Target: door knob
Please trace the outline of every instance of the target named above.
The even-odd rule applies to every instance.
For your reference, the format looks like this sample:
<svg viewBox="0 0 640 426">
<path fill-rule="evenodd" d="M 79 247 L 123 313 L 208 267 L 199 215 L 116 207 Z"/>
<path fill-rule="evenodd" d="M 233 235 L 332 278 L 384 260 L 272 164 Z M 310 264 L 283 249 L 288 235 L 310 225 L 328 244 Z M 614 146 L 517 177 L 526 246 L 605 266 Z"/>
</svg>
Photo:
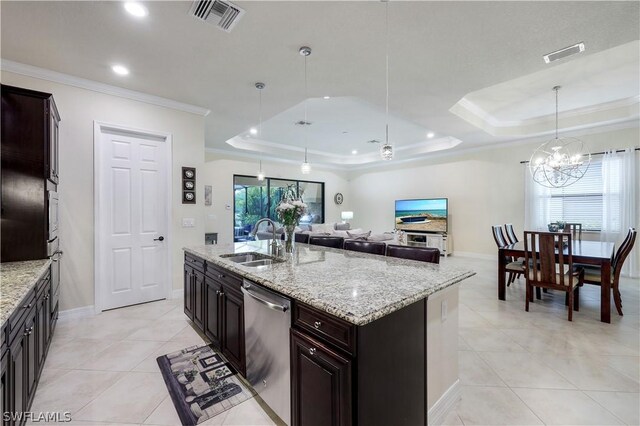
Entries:
<svg viewBox="0 0 640 426">
<path fill-rule="evenodd" d="M 154 239 L 154 241 L 164 241 L 164 237 L 163 236 L 159 236 L 161 237 Z"/>
</svg>

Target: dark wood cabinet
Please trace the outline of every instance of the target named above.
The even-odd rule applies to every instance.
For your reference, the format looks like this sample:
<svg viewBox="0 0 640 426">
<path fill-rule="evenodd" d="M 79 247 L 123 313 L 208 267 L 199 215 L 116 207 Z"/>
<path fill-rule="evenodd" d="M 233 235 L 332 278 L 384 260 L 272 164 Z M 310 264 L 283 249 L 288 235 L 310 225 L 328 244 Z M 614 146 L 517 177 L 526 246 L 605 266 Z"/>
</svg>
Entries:
<svg viewBox="0 0 640 426">
<path fill-rule="evenodd" d="M 9 378 L 8 376 L 9 372 L 8 368 L 9 360 L 9 353 L 8 348 L 5 347 L 4 335 L 3 333 L 2 346 L 2 352 L 0 358 L 0 415 L 2 415 L 2 419 L 0 419 L 0 424 L 4 426 L 10 423 L 4 419 L 4 413 L 11 412 L 9 397 L 9 386 L 8 388 Z"/>
<path fill-rule="evenodd" d="M 184 312 L 193 322 L 194 327 L 211 340 L 212 344 L 221 351 L 232 365 L 244 375 L 246 370 L 244 323 L 244 300 L 240 287 L 243 280 L 229 272 L 205 263 L 204 260 L 190 255 L 185 255 L 184 276 Z"/>
<path fill-rule="evenodd" d="M 242 294 L 237 290 L 228 285 L 223 285 L 223 292 L 221 296 L 223 321 L 222 322 L 222 352 L 229 361 L 244 375 L 246 371 L 245 366 L 246 361 L 245 356 L 244 310 L 244 302 Z"/>
<path fill-rule="evenodd" d="M 0 258 L 2 262 L 41 259 L 51 256 L 58 246 L 57 237 L 57 194 L 59 156 L 58 151 L 59 146 L 58 129 L 60 119 L 52 94 L 9 86 L 1 85 L 1 175 L 2 189 L 1 200 L 2 234 Z"/>
<path fill-rule="evenodd" d="M 38 370 L 40 363 L 38 359 L 38 341 L 37 336 L 38 332 L 36 328 L 36 309 L 32 309 L 32 311 L 27 317 L 25 321 L 26 344 L 24 348 L 25 364 L 25 371 L 24 375 L 25 383 L 25 401 L 28 407 L 31 403 L 35 392 L 37 382 Z"/>
<path fill-rule="evenodd" d="M 47 353 L 53 333 L 53 326 L 52 322 L 57 316 L 57 312 L 51 312 L 51 294 L 52 288 L 50 278 L 51 268 L 27 294 L 15 310 L 8 318 L 3 329 L 2 348 L 2 398 L 3 412 L 10 412 L 17 416 L 29 410 L 34 398 L 39 378 L 45 363 Z M 0 420 L 3 425 L 24 424 L 23 420 L 4 422 Z"/>
<path fill-rule="evenodd" d="M 193 270 L 193 282 L 192 286 L 193 290 L 193 320 L 196 325 L 200 330 L 204 331 L 205 315 L 204 299 L 205 285 L 205 281 L 204 274 L 197 270 Z"/>
<path fill-rule="evenodd" d="M 37 355 L 38 367 L 43 366 L 47 351 L 50 337 L 51 325 L 50 293 L 51 289 L 50 283 L 47 279 L 45 286 L 39 295 L 37 300 L 36 311 L 36 325 Z"/>
<path fill-rule="evenodd" d="M 8 410 L 12 413 L 22 412 L 26 411 L 27 407 L 25 395 L 25 357 L 27 341 L 27 333 L 25 330 L 15 338 L 9 350 L 9 360 L 7 370 L 8 375 L 7 396 L 9 402 L 8 406 Z M 12 421 L 8 424 L 14 424 Z"/>
<path fill-rule="evenodd" d="M 195 290 L 194 283 L 194 272 L 193 268 L 185 264 L 184 269 L 184 296 L 183 300 L 184 304 L 184 311 L 188 318 L 192 320 L 194 319 L 194 306 L 193 301 L 195 296 L 194 294 Z"/>
<path fill-rule="evenodd" d="M 52 96 L 46 105 L 49 124 L 49 129 L 47 137 L 48 159 L 47 169 L 48 179 L 55 184 L 58 184 L 59 178 L 58 174 L 59 172 L 59 124 L 60 118 Z"/>
<path fill-rule="evenodd" d="M 327 426 L 352 425 L 351 360 L 318 341 L 295 330 L 291 330 L 292 425 L 311 426 Z"/>
<path fill-rule="evenodd" d="M 206 319 L 204 329 L 205 334 L 215 346 L 220 347 L 221 345 L 221 330 L 220 299 L 222 291 L 222 284 L 219 282 L 207 276 L 205 278 L 205 299 Z"/>
</svg>

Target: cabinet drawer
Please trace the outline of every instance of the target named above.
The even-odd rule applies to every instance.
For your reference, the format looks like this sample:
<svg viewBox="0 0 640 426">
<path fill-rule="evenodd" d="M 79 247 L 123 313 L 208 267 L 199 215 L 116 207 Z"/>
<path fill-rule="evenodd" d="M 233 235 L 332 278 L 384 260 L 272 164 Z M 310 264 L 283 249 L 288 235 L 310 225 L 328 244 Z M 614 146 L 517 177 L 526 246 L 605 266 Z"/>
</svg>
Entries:
<svg viewBox="0 0 640 426">
<path fill-rule="evenodd" d="M 298 303 L 294 304 L 293 319 L 294 325 L 304 330 L 310 334 L 327 342 L 354 355 L 356 351 L 356 326 L 304 304 Z"/>
<path fill-rule="evenodd" d="M 234 274 L 214 264 L 207 262 L 206 270 L 206 274 L 210 277 L 220 282 L 225 284 L 227 288 L 230 288 L 235 291 L 241 293 L 242 279 Z"/>
<path fill-rule="evenodd" d="M 185 253 L 185 265 L 188 265 L 198 270 L 203 273 L 205 272 L 205 263 L 204 259 L 188 254 Z"/>
<path fill-rule="evenodd" d="M 12 342 L 16 335 L 24 332 L 23 322 L 25 321 L 26 315 L 29 312 L 35 307 L 35 290 L 32 289 L 22 301 L 15 309 L 13 313 L 10 317 L 7 323 L 8 323 L 9 338 L 8 343 Z"/>
</svg>

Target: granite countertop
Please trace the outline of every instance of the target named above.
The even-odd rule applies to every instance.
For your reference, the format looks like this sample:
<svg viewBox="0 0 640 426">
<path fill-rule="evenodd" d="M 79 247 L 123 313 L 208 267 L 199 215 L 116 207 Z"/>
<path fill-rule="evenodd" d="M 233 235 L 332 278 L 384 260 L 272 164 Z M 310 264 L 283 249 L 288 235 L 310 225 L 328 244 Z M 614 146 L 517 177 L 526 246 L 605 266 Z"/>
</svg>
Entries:
<svg viewBox="0 0 640 426">
<path fill-rule="evenodd" d="M 185 252 L 195 255 L 234 272 L 243 277 L 277 291 L 294 299 L 336 316 L 356 325 L 364 325 L 389 314 L 472 276 L 475 272 L 448 266 L 343 250 L 297 243 L 295 253 L 285 262 L 259 268 L 246 267 L 221 257 L 222 254 L 249 252 L 268 253 L 268 240 L 222 245 L 210 245 L 184 248 Z"/>
<path fill-rule="evenodd" d="M 50 259 L 13 262 L 0 263 L 0 327 L 2 327 L 18 305 L 31 289 L 36 285 L 38 281 L 49 267 L 51 263 Z"/>
</svg>

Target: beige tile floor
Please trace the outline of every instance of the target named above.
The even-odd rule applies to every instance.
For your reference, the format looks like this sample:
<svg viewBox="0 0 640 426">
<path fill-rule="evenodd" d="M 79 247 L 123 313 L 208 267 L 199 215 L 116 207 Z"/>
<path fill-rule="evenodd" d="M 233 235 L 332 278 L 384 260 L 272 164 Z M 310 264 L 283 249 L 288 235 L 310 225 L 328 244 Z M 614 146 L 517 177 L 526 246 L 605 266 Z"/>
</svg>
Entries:
<svg viewBox="0 0 640 426">
<path fill-rule="evenodd" d="M 534 302 L 528 314 L 524 310 L 524 282 L 517 282 L 507 289 L 507 302 L 497 301 L 495 261 L 450 257 L 442 263 L 475 269 L 477 275 L 462 283 L 460 291 L 459 322 L 459 363 L 463 398 L 446 419 L 447 424 L 467 425 L 584 424 L 595 425 L 640 424 L 640 282 L 626 279 L 622 286 L 625 317 L 612 314 L 612 324 L 599 323 L 599 287 L 585 286 L 581 292 L 581 308 L 571 323 L 567 322 L 563 296 L 557 293 L 544 295 L 544 300 Z M 58 325 L 31 411 L 71 411 L 72 424 L 97 425 L 178 425 L 179 421 L 155 361 L 157 356 L 191 345 L 205 343 L 191 328 L 182 313 L 181 300 L 168 300 L 112 311 L 90 318 L 62 321 Z M 205 425 L 273 425 L 273 421 L 255 400 L 249 400 L 208 421 Z"/>
</svg>

